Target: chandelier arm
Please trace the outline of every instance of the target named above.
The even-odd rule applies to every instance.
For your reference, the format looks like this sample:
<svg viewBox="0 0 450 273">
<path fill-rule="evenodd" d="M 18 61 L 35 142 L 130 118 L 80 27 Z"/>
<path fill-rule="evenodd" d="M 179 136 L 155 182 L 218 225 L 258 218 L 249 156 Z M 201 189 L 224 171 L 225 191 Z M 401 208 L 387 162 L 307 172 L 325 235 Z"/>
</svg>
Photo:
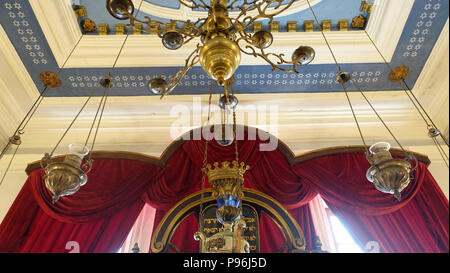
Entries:
<svg viewBox="0 0 450 273">
<path fill-rule="evenodd" d="M 161 99 L 166 95 L 172 92 L 173 90 L 178 84 L 182 79 L 189 69 L 199 62 L 199 56 L 198 54 L 200 50 L 203 46 L 199 44 L 197 44 L 197 48 L 190 54 L 186 60 L 185 65 L 185 67 L 179 71 L 173 76 L 169 77 L 170 79 L 167 90 L 161 94 Z"/>
<path fill-rule="evenodd" d="M 200 37 L 202 32 L 201 28 L 206 21 L 206 18 L 202 18 L 193 23 L 189 20 L 185 21 L 181 20 L 173 20 L 169 23 L 164 23 L 164 22 L 152 19 L 150 16 L 144 16 L 145 20 L 139 19 L 132 14 L 127 11 L 124 11 L 129 18 L 129 25 L 133 26 L 138 22 L 146 25 L 151 30 L 151 24 L 158 24 L 158 27 L 156 31 L 157 35 L 161 38 L 163 34 L 172 28 L 174 24 L 179 23 L 183 25 L 181 29 L 176 28 L 172 30 L 175 31 L 185 36 L 192 37 Z M 204 22 L 199 26 L 196 25 L 202 22 Z M 150 31 L 144 30 L 146 33 Z"/>
<path fill-rule="evenodd" d="M 233 10 L 240 9 L 241 11 L 245 9 L 246 6 L 254 5 L 256 4 L 258 0 L 233 0 L 227 7 L 227 9 Z M 239 2 L 242 3 L 238 6 L 233 6 Z"/>
<path fill-rule="evenodd" d="M 193 0 L 177 0 L 179 3 L 189 8 L 194 9 L 199 8 L 203 8 L 207 9 L 211 7 L 210 6 L 206 4 L 203 0 L 197 0 L 201 3 L 200 4 Z M 192 4 L 187 4 L 190 3 Z"/>
<path fill-rule="evenodd" d="M 269 23 L 270 25 L 273 21 L 274 17 L 278 16 L 279 15 L 291 7 L 295 0 L 291 0 L 288 4 L 284 5 L 280 10 L 279 8 L 281 7 L 283 0 L 272 0 L 269 2 L 262 2 L 255 4 L 255 7 L 258 11 L 258 15 L 252 17 L 249 23 L 249 24 L 253 24 L 255 20 L 262 19 L 269 19 Z M 267 13 L 267 9 L 274 3 L 278 4 L 272 9 L 276 10 L 276 11 L 270 14 Z M 249 10 L 243 11 L 240 13 L 245 13 L 249 11 L 251 9 L 247 9 Z M 265 3 L 266 3 L 264 7 L 262 9 L 261 6 Z"/>
<path fill-rule="evenodd" d="M 250 55 L 255 57 L 259 57 L 265 60 L 268 64 L 272 66 L 272 71 L 276 71 L 277 69 L 286 72 L 294 72 L 299 73 L 297 70 L 297 62 L 291 61 L 287 61 L 283 59 L 284 54 L 267 53 L 266 54 L 262 48 L 259 53 L 254 47 L 250 45 L 252 43 L 244 36 L 243 36 L 238 39 L 237 39 L 236 43 L 237 43 L 241 52 L 247 55 Z M 242 40 L 246 41 L 248 43 L 245 48 L 251 50 L 249 51 L 244 50 L 239 44 L 239 41 L 243 41 Z M 283 64 L 287 65 L 291 65 L 294 66 L 290 69 L 285 68 L 280 66 L 280 65 L 284 65 Z M 276 63 L 273 62 L 269 57 L 269 56 L 273 56 L 277 59 Z"/>
</svg>

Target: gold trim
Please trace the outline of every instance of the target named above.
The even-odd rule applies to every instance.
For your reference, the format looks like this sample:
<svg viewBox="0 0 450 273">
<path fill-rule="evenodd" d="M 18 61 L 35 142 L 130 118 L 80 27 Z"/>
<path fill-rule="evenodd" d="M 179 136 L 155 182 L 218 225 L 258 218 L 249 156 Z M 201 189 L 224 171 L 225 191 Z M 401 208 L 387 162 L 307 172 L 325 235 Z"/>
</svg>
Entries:
<svg viewBox="0 0 450 273">
<path fill-rule="evenodd" d="M 292 241 L 293 246 L 298 249 L 304 250 L 306 246 L 304 235 L 302 230 L 295 219 L 292 216 L 278 201 L 271 197 L 261 192 L 251 189 L 244 189 L 244 198 L 243 200 L 252 202 L 259 205 L 264 208 L 265 208 L 277 217 L 277 218 L 284 227 L 288 233 L 288 236 Z M 245 197 L 245 192 L 249 192 L 258 195 L 262 196 L 264 198 L 268 199 L 273 202 L 288 216 L 301 236 L 302 244 L 298 245 L 299 242 L 296 241 L 288 225 L 273 208 L 264 203 L 259 200 L 254 199 Z"/>
<path fill-rule="evenodd" d="M 283 228 L 281 229 L 286 239 L 286 234 L 291 242 L 293 247 L 299 250 L 304 250 L 306 246 L 306 243 L 303 232 L 297 222 L 292 216 L 278 201 L 263 193 L 252 189 L 245 188 L 243 201 L 256 204 L 265 209 L 277 218 L 277 219 Z M 154 232 L 151 241 L 151 248 L 153 253 L 158 253 L 163 251 L 168 242 L 169 239 L 178 226 L 182 221 L 179 220 L 181 216 L 201 203 L 201 199 L 188 204 L 177 213 L 173 217 L 163 234 L 161 241 L 156 241 L 156 238 L 159 234 L 163 225 L 172 213 L 179 205 L 196 196 L 202 193 L 202 190 L 189 195 L 181 200 L 166 213 Z M 301 238 L 295 238 L 292 233 L 286 221 L 271 207 L 259 200 L 251 198 L 245 196 L 245 192 L 254 193 L 252 194 L 258 195 L 271 201 L 281 209 L 290 219 Z M 209 197 L 203 197 L 203 203 L 215 200 L 214 199 L 211 194 Z M 203 193 L 212 192 L 212 189 L 204 189 Z"/>
<path fill-rule="evenodd" d="M 200 193 L 200 195 L 202 191 L 198 191 L 184 198 L 180 201 L 168 211 L 158 225 L 152 236 L 151 245 L 152 252 L 155 253 L 161 252 L 164 248 L 164 241 L 166 244 L 172 229 L 174 228 L 174 225 L 178 218 L 189 210 L 198 205 L 202 204 L 202 200 L 200 199 L 194 202 L 189 203 L 188 205 L 177 213 L 169 224 L 168 228 L 164 231 L 162 241 L 155 242 L 156 237 L 162 227 L 162 223 L 164 223 L 171 214 L 177 207 L 179 205 Z M 203 199 L 203 203 L 215 200 L 212 196 L 208 197 L 204 197 Z M 212 189 L 203 190 L 203 193 L 212 192 Z"/>
</svg>

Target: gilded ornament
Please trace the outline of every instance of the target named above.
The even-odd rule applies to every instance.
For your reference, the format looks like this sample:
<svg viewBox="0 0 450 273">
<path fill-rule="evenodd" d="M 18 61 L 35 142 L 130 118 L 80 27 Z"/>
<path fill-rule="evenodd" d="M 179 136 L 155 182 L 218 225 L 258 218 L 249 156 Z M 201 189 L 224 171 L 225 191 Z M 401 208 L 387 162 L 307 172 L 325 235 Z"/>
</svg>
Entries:
<svg viewBox="0 0 450 273">
<path fill-rule="evenodd" d="M 365 24 L 366 20 L 366 18 L 361 14 L 358 16 L 353 18 L 351 25 L 354 28 L 363 28 Z"/>
<path fill-rule="evenodd" d="M 109 24 L 100 24 L 98 25 L 99 35 L 107 35 L 109 30 L 108 25 Z"/>
<path fill-rule="evenodd" d="M 295 32 L 297 31 L 296 27 L 297 29 L 297 22 L 295 21 L 288 21 L 287 24 L 287 31 L 290 32 Z"/>
<path fill-rule="evenodd" d="M 407 76 L 409 72 L 409 68 L 405 66 L 401 66 L 394 68 L 390 74 L 389 75 L 389 80 L 393 82 L 398 82 L 405 79 Z"/>
<path fill-rule="evenodd" d="M 347 31 L 348 29 L 348 20 L 339 20 L 338 23 L 338 27 L 340 31 Z"/>
<path fill-rule="evenodd" d="M 87 15 L 87 13 L 85 8 L 86 7 L 82 6 L 79 5 L 74 7 L 74 11 L 77 18 L 84 17 L 88 16 Z"/>
<path fill-rule="evenodd" d="M 83 21 L 82 26 L 84 31 L 87 32 L 93 32 L 97 29 L 96 26 L 95 22 L 88 18 L 87 18 Z"/>
<path fill-rule="evenodd" d="M 313 32 L 314 30 L 314 21 L 312 20 L 306 20 L 308 21 L 304 21 L 304 31 L 307 32 Z"/>
<path fill-rule="evenodd" d="M 44 72 L 40 74 L 40 79 L 43 84 L 48 87 L 55 88 L 53 87 L 58 87 L 61 85 L 61 81 L 59 77 L 59 76 L 52 72 Z"/>
<path fill-rule="evenodd" d="M 331 20 L 323 20 L 322 23 L 322 30 L 325 31 L 331 31 Z"/>
</svg>

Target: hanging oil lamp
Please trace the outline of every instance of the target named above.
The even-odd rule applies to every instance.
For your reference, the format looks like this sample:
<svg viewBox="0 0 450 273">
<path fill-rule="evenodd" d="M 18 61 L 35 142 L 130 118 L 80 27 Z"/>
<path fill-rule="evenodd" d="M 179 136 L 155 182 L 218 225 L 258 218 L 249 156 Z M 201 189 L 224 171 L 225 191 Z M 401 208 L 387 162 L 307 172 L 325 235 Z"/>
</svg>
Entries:
<svg viewBox="0 0 450 273">
<path fill-rule="evenodd" d="M 60 162 L 53 160 L 47 152 L 41 162 L 41 166 L 45 172 L 44 178 L 46 187 L 52 192 L 52 202 L 54 203 L 58 201 L 60 197 L 74 194 L 79 190 L 81 186 L 85 185 L 87 181 L 87 174 L 90 170 L 92 166 L 92 160 L 82 164 L 83 158 L 89 153 L 89 149 L 84 144 L 69 144 L 69 153 L 65 156 L 63 161 Z"/>
<path fill-rule="evenodd" d="M 370 155 L 367 157 L 369 162 L 372 166 L 367 170 L 366 175 L 367 179 L 374 184 L 375 188 L 382 192 L 393 194 L 399 202 L 401 199 L 401 191 L 408 186 L 410 182 L 411 164 L 408 160 L 402 159 L 394 159 L 389 151 L 391 146 L 388 142 L 379 142 L 372 145 L 369 149 Z"/>
</svg>

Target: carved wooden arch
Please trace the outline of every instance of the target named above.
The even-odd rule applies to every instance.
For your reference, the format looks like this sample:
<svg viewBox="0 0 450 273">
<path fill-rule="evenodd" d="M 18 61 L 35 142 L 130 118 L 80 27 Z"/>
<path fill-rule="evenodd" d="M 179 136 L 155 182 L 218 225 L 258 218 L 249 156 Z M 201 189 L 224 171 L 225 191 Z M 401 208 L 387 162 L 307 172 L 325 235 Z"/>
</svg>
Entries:
<svg viewBox="0 0 450 273">
<path fill-rule="evenodd" d="M 202 198 L 202 191 L 196 192 L 186 197 L 169 210 L 159 224 L 153 234 L 151 242 L 151 249 L 153 253 L 168 252 L 170 245 L 170 240 L 180 223 L 190 215 L 196 211 L 202 201 L 204 205 L 208 205 L 217 202 L 212 196 L 212 189 L 204 189 Z M 305 250 L 306 244 L 303 232 L 297 222 L 283 206 L 277 201 L 271 197 L 263 193 L 256 190 L 243 188 L 244 195 L 243 202 L 252 205 L 260 207 L 278 226 L 283 233 L 286 240 L 285 244 L 290 251 L 301 252 Z"/>
<path fill-rule="evenodd" d="M 142 162 L 164 168 L 168 161 L 178 148 L 180 148 L 186 141 L 187 136 L 191 137 L 198 133 L 203 128 L 196 128 L 184 134 L 170 144 L 163 152 L 160 157 L 157 157 L 140 153 L 123 151 L 92 151 L 92 158 L 105 159 L 127 159 Z M 278 144 L 277 148 L 286 158 L 290 165 L 295 165 L 299 163 L 324 156 L 330 155 L 350 153 L 364 153 L 366 147 L 362 145 L 344 146 L 339 146 L 320 149 L 315 150 L 298 155 L 295 155 L 289 147 L 285 143 L 278 139 L 273 135 L 267 132 L 257 128 L 248 126 L 236 125 L 239 127 L 243 128 L 244 132 L 249 132 L 249 130 L 260 131 L 272 138 L 276 138 Z M 40 160 L 29 163 L 25 171 L 29 175 L 34 170 L 40 168 Z M 410 151 L 406 151 L 413 154 L 420 161 L 426 164 L 427 166 L 431 163 L 428 156 Z M 401 157 L 405 156 L 403 151 L 397 148 L 393 148 L 390 150 L 392 155 Z M 52 158 L 56 161 L 65 159 L 63 154 Z"/>
</svg>

